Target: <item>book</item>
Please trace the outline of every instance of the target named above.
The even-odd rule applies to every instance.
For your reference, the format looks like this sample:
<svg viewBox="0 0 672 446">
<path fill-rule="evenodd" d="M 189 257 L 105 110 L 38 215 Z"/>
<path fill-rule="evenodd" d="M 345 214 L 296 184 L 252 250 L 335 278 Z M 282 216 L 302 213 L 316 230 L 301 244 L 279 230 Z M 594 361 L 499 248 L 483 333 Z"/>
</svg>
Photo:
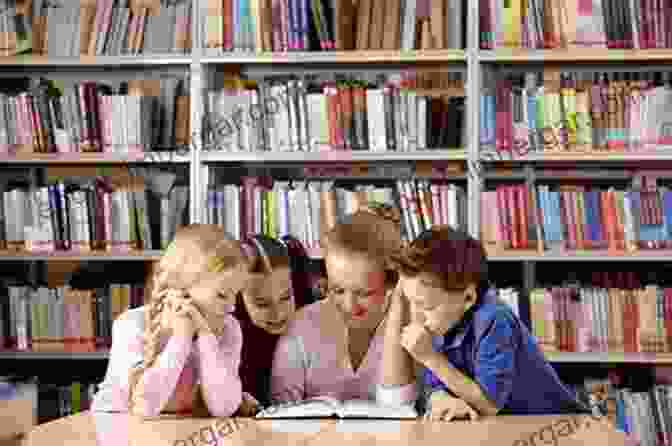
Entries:
<svg viewBox="0 0 672 446">
<path fill-rule="evenodd" d="M 417 412 L 412 406 L 400 406 L 382 405 L 374 401 L 353 399 L 342 401 L 332 397 L 324 396 L 295 402 L 278 404 L 268 407 L 257 414 L 256 418 L 266 419 L 271 418 L 329 418 L 333 417 L 342 418 L 366 418 L 389 419 L 411 419 L 419 417 Z"/>
</svg>

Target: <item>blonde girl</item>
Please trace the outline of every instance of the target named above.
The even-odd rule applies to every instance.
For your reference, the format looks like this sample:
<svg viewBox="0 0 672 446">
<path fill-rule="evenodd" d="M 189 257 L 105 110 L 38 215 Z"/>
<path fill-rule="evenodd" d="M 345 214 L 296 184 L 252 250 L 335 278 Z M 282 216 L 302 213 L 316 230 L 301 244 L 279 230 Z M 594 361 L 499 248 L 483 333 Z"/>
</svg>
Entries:
<svg viewBox="0 0 672 446">
<path fill-rule="evenodd" d="M 124 312 L 113 324 L 113 340 L 107 372 L 104 381 L 94 399 L 93 411 L 128 412 L 143 416 L 155 416 L 161 413 L 185 413 L 206 412 L 212 416 L 230 416 L 241 406 L 242 394 L 239 370 L 242 341 L 241 327 L 233 315 L 235 297 L 245 285 L 250 263 L 237 241 L 233 240 L 220 228 L 214 225 L 193 224 L 180 229 L 154 269 L 149 298 L 144 306 Z"/>
</svg>

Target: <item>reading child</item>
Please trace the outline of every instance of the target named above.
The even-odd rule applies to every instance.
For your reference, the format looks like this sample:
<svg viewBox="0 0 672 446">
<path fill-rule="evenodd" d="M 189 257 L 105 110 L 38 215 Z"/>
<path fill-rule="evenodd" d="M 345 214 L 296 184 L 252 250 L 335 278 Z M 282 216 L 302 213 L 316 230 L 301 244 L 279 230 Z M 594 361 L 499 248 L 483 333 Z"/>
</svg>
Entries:
<svg viewBox="0 0 672 446">
<path fill-rule="evenodd" d="M 416 398 L 415 384 L 386 388 L 378 388 L 382 360 L 384 323 L 389 308 L 390 296 L 397 282 L 397 273 L 389 267 L 390 255 L 401 247 L 401 241 L 398 210 L 390 207 L 372 203 L 353 214 L 346 215 L 326 233 L 323 242 L 328 280 L 328 292 L 326 298 L 301 309 L 289 324 L 286 334 L 279 339 L 274 357 L 271 379 L 271 394 L 274 402 L 300 401 L 309 398 L 328 396 L 340 400 L 392 400 L 403 403 L 414 402 Z"/>
<path fill-rule="evenodd" d="M 398 332 L 396 338 L 385 341 L 402 346 L 410 356 L 426 368 L 424 379 L 430 391 L 427 412 L 430 418 L 448 420 L 454 417 L 505 414 L 552 414 L 584 412 L 585 408 L 580 405 L 575 394 L 562 383 L 554 370 L 546 361 L 535 340 L 526 327 L 505 304 L 497 302 L 495 289 L 488 289 L 486 256 L 480 243 L 465 233 L 446 227 L 435 227 L 424 232 L 393 260 L 400 274 L 400 289 L 410 302 L 410 310 L 416 320 Z"/>
<path fill-rule="evenodd" d="M 113 323 L 113 339 L 107 372 L 99 392 L 95 395 L 92 410 L 129 412 L 144 416 L 155 416 L 161 413 L 192 413 L 200 408 L 217 417 L 231 416 L 240 406 L 242 397 L 241 382 L 238 374 L 242 342 L 241 327 L 232 314 L 236 295 L 243 287 L 248 277 L 249 263 L 237 241 L 233 240 L 217 226 L 194 224 L 180 229 L 155 268 L 150 296 L 146 305 L 125 312 Z"/>
<path fill-rule="evenodd" d="M 241 324 L 243 339 L 240 374 L 244 391 L 254 398 L 240 415 L 252 415 L 262 406 L 270 405 L 270 373 L 274 351 L 279 337 L 286 332 L 289 323 L 294 317 L 296 310 L 309 302 L 310 298 L 305 277 L 307 258 L 304 248 L 299 241 L 289 236 L 278 239 L 257 235 L 247 239 L 242 243 L 252 260 L 251 269 L 251 277 L 243 291 L 237 296 L 236 309 L 234 314 Z"/>
</svg>

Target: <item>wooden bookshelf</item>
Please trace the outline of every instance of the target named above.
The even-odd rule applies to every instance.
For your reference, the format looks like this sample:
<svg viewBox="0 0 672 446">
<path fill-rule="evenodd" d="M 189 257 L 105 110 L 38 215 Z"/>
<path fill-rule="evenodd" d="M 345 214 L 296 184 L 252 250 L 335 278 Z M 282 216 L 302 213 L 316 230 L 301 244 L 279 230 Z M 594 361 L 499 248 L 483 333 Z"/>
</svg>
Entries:
<svg viewBox="0 0 672 446">
<path fill-rule="evenodd" d="M 518 48 L 499 48 L 495 50 L 478 50 L 478 58 L 480 62 L 503 63 L 519 63 L 523 64 L 544 62 L 549 63 L 613 63 L 618 64 L 644 62 L 672 62 L 672 49 L 616 49 L 576 47 L 565 49 L 550 49 L 542 50 Z"/>
<path fill-rule="evenodd" d="M 12 155 L 0 154 L 0 163 L 13 164 L 99 164 L 156 163 L 178 163 L 182 164 L 190 162 L 190 157 L 177 155 L 174 151 L 166 151 L 164 152 L 149 152 L 140 154 L 136 153 L 130 154 L 96 153 L 24 153 Z"/>
<path fill-rule="evenodd" d="M 70 67 L 107 67 L 114 68 L 132 66 L 140 67 L 147 66 L 155 66 L 178 65 L 189 66 L 193 61 L 192 55 L 176 55 L 172 54 L 156 55 L 128 56 L 92 56 L 82 55 L 78 57 L 59 57 L 28 54 L 8 57 L 0 57 L 0 66 L 13 67 L 29 66 L 36 67 L 51 67 L 55 68 Z"/>
<path fill-rule="evenodd" d="M 445 50 L 421 50 L 406 51 L 384 50 L 344 51 L 288 52 L 284 53 L 276 52 L 245 52 L 217 53 L 207 50 L 201 61 L 206 64 L 285 64 L 350 64 L 373 63 L 377 64 L 384 63 L 445 63 L 466 62 L 467 58 L 465 50 L 451 49 Z"/>
<path fill-rule="evenodd" d="M 672 364 L 672 353 L 636 353 L 614 352 L 545 352 L 545 356 L 550 362 L 557 363 L 567 363 L 586 364 L 597 363 L 620 364 L 632 363 L 645 364 Z"/>
<path fill-rule="evenodd" d="M 109 356 L 109 350 L 102 350 L 91 352 L 52 351 L 26 351 L 0 350 L 0 360 L 73 360 L 107 360 Z"/>
<path fill-rule="evenodd" d="M 152 261 L 160 259 L 162 251 L 156 250 L 150 251 L 132 251 L 127 253 L 117 252 L 94 251 L 78 253 L 66 251 L 58 251 L 46 253 L 35 253 L 19 251 L 0 251 L 0 261 L 93 261 L 97 260 L 112 261 L 126 261 L 130 260 L 145 261 Z"/>
</svg>

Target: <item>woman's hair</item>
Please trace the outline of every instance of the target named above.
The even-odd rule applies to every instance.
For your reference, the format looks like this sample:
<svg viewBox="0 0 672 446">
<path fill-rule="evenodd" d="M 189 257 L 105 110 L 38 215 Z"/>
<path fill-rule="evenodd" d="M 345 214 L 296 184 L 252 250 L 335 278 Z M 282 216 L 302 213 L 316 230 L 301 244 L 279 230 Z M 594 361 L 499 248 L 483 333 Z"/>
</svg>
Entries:
<svg viewBox="0 0 672 446">
<path fill-rule="evenodd" d="M 360 207 L 355 213 L 344 215 L 325 235 L 324 240 L 325 258 L 331 252 L 345 252 L 349 254 L 361 254 L 374 261 L 379 263 L 386 272 L 388 283 L 396 282 L 397 274 L 390 262 L 391 256 L 402 248 L 400 221 L 401 216 L 397 208 L 390 205 L 374 202 L 370 202 Z"/>
<path fill-rule="evenodd" d="M 216 225 L 192 224 L 180 228 L 161 258 L 152 268 L 150 292 L 145 304 L 145 323 L 143 343 L 143 362 L 131 370 L 129 380 L 129 412 L 138 412 L 137 408 L 143 400 L 142 392 L 136 389 L 140 378 L 145 370 L 153 366 L 159 354 L 161 330 L 161 315 L 164 308 L 165 297 L 170 293 L 185 296 L 186 290 L 199 281 L 205 272 L 219 272 L 239 267 L 241 272 L 249 271 L 250 262 L 241 249 L 241 244 Z"/>
<path fill-rule="evenodd" d="M 453 229 L 448 226 L 435 226 L 422 232 L 407 248 L 392 256 L 392 263 L 402 275 L 415 276 L 421 273 L 432 273 L 440 279 L 445 289 L 465 288 L 470 284 L 475 284 L 478 289 L 479 296 L 488 288 L 487 267 L 487 258 L 482 244 L 465 232 Z"/>
<path fill-rule="evenodd" d="M 297 239 L 288 235 L 278 239 L 273 238 L 262 235 L 256 235 L 245 238 L 242 246 L 250 259 L 250 272 L 254 274 L 260 274 L 264 275 L 272 273 L 275 268 L 286 267 L 290 269 L 291 281 L 291 290 L 295 298 L 297 308 L 308 303 L 307 274 L 308 256 L 303 246 Z M 236 308 L 237 312 L 244 309 L 243 297 L 238 295 Z"/>
</svg>

